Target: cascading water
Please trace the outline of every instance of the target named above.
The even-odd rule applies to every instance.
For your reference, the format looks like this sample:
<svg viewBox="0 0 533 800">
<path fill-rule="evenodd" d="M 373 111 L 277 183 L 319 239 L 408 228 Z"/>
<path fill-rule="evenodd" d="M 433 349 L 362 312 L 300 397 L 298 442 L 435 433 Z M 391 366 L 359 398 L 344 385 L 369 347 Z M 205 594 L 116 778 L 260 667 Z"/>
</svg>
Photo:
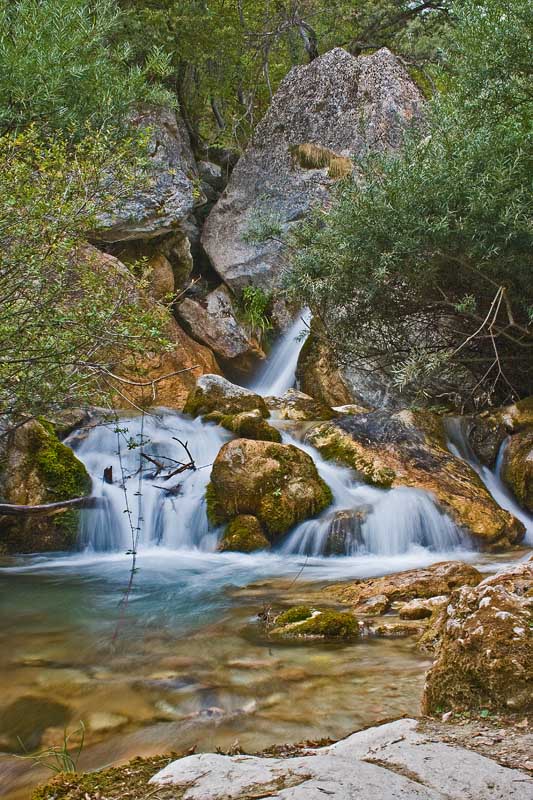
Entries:
<svg viewBox="0 0 533 800">
<path fill-rule="evenodd" d="M 90 429 L 82 439 L 75 433 L 67 443 L 71 445 L 93 479 L 93 493 L 105 501 L 99 509 L 83 512 L 80 534 L 80 546 L 98 551 L 123 551 L 132 547 L 132 528 L 139 528 L 139 547 L 158 545 L 174 549 L 191 548 L 215 550 L 217 535 L 209 531 L 205 507 L 205 492 L 213 462 L 223 443 L 232 437 L 223 428 L 166 411 L 160 414 L 132 417 Z M 189 444 L 197 469 L 180 473 L 169 479 L 166 475 L 189 458 L 177 439 Z M 163 472 L 151 461 L 141 457 L 141 439 L 144 453 L 167 467 Z M 104 469 L 112 468 L 113 483 L 104 481 Z M 139 469 L 144 470 L 139 488 Z M 128 507 L 131 511 L 131 521 L 127 511 Z"/>
<path fill-rule="evenodd" d="M 526 529 L 526 533 L 523 542 L 529 544 L 533 544 L 533 516 L 523 509 L 506 487 L 500 477 L 503 459 L 508 440 L 503 441 L 498 454 L 494 470 L 492 471 L 478 460 L 471 447 L 464 429 L 465 422 L 460 417 L 446 419 L 446 427 L 448 438 L 448 449 L 455 455 L 470 465 L 477 473 L 498 505 L 507 510 L 523 523 Z"/>
<path fill-rule="evenodd" d="M 299 355 L 305 341 L 311 319 L 311 312 L 306 308 L 295 320 L 274 346 L 267 361 L 250 385 L 252 390 L 264 396 L 280 396 L 294 386 L 296 369 Z"/>
</svg>

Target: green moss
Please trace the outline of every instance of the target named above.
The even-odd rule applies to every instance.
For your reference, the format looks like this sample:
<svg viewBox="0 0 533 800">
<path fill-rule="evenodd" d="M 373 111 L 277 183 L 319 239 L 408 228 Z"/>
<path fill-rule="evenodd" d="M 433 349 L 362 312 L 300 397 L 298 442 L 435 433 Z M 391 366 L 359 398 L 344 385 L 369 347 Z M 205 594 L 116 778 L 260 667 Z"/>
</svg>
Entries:
<svg viewBox="0 0 533 800">
<path fill-rule="evenodd" d="M 64 500 L 87 495 L 91 489 L 91 480 L 84 466 L 67 446 L 61 443 L 54 434 L 52 426 L 48 425 L 46 427 L 41 423 L 43 429 L 34 428 L 32 432 L 28 457 L 31 466 L 35 466 L 39 477 L 46 489 L 49 497 L 48 502 Z"/>
<path fill-rule="evenodd" d="M 258 519 L 251 515 L 239 515 L 229 523 L 219 547 L 220 551 L 234 551 L 247 553 L 270 548 L 270 543 L 264 534 L 262 527 Z"/>
<path fill-rule="evenodd" d="M 223 415 L 216 412 L 203 418 L 206 419 L 214 419 L 215 413 L 217 416 L 216 421 L 223 427 L 240 437 L 254 440 L 267 441 L 281 443 L 282 439 L 281 435 L 277 429 L 268 424 L 262 416 L 257 411 L 252 412 L 243 412 L 239 414 L 232 415 L 232 414 Z"/>
<path fill-rule="evenodd" d="M 359 626 L 355 617 L 351 614 L 347 612 L 340 612 L 329 610 L 323 612 L 316 616 L 303 622 L 297 629 L 300 635 L 311 636 L 319 636 L 327 638 L 345 639 L 358 637 L 359 633 Z"/>
<path fill-rule="evenodd" d="M 312 615 L 312 611 L 310 607 L 306 606 L 295 606 L 279 614 L 275 621 L 276 626 L 282 626 L 296 622 L 302 621 L 308 618 Z"/>
<path fill-rule="evenodd" d="M 381 488 L 391 488 L 396 476 L 394 470 L 386 467 L 378 469 L 373 462 L 360 454 L 357 450 L 356 446 L 349 441 L 345 441 L 332 425 L 326 430 L 321 430 L 315 439 L 311 439 L 312 444 L 316 447 L 325 458 L 350 467 L 362 475 L 366 482 Z"/>
<path fill-rule="evenodd" d="M 206 497 L 207 511 L 208 522 L 214 527 L 217 527 L 227 521 L 227 517 L 218 501 L 216 490 L 211 482 L 207 485 L 205 497 Z"/>
</svg>

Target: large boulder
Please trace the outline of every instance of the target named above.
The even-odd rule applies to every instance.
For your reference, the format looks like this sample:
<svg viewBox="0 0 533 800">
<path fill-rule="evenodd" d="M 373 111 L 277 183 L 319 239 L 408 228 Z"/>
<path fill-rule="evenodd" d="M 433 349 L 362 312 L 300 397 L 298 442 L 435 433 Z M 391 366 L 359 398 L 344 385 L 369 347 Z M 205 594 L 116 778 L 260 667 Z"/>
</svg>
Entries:
<svg viewBox="0 0 533 800">
<path fill-rule="evenodd" d="M 405 411 L 394 413 L 379 410 L 373 412 L 346 416 L 313 427 L 306 435 L 306 441 L 315 447 L 326 457 L 350 466 L 368 483 L 385 488 L 404 486 L 422 489 L 432 494 L 441 508 L 465 531 L 472 535 L 483 548 L 500 549 L 519 542 L 525 533 L 524 526 L 509 513 L 498 506 L 477 474 L 462 460 L 451 454 L 447 448 L 441 418 L 427 412 Z"/>
<path fill-rule="evenodd" d="M 212 420 L 220 421 L 223 415 L 235 415 L 245 412 L 259 410 L 263 418 L 268 418 L 270 414 L 263 398 L 248 389 L 241 387 L 218 375 L 206 374 L 198 379 L 194 388 L 188 396 L 184 411 L 192 416 L 211 416 Z"/>
<path fill-rule="evenodd" d="M 181 227 L 185 228 L 195 205 L 201 198 L 197 197 L 198 173 L 188 134 L 182 119 L 175 111 L 163 108 L 146 107 L 139 110 L 131 120 L 133 126 L 141 131 L 148 130 L 149 134 L 147 179 L 141 185 L 134 198 L 126 202 L 121 201 L 111 213 L 100 218 L 98 230 L 93 233 L 93 240 L 103 242 L 115 242 L 133 239 L 147 239 L 160 236 Z"/>
<path fill-rule="evenodd" d="M 84 466 L 69 448 L 60 442 L 51 425 L 43 421 L 31 420 L 14 431 L 8 438 L 0 469 L 0 501 L 11 504 L 34 506 L 87 496 L 91 490 L 91 480 Z M 0 516 L 0 552 L 35 552 L 71 549 L 76 543 L 78 528 L 78 511 L 70 509 L 51 515 Z"/>
<path fill-rule="evenodd" d="M 225 192 L 210 213 L 203 232 L 202 241 L 214 268 L 230 287 L 238 290 L 250 283 L 270 290 L 280 281 L 283 260 L 280 236 L 304 216 L 313 205 L 327 202 L 334 181 L 352 172 L 352 159 L 358 160 L 368 152 L 399 148 L 405 129 L 421 118 L 423 97 L 401 64 L 385 47 L 371 55 L 356 58 L 341 48 L 336 48 L 316 59 L 310 65 L 294 67 L 282 82 L 267 113 L 257 128 L 247 149 L 235 168 Z"/>
<path fill-rule="evenodd" d="M 524 508 L 533 513 L 533 428 L 511 436 L 504 453 L 502 468 L 502 478 Z"/>
<path fill-rule="evenodd" d="M 392 602 L 432 598 L 446 595 L 460 587 L 477 585 L 482 579 L 481 573 L 471 565 L 458 561 L 438 563 L 428 567 L 409 570 L 386 576 L 355 581 L 331 586 L 326 589 L 327 593 L 337 599 L 354 607 L 361 612 L 374 612 L 374 600 L 378 597 L 382 611 L 386 611 Z"/>
<path fill-rule="evenodd" d="M 187 297 L 178 305 L 177 312 L 179 318 L 193 338 L 211 349 L 224 367 L 230 372 L 237 375 L 246 375 L 253 371 L 266 356 L 256 339 L 252 337 L 238 318 L 238 313 L 231 294 L 227 287 L 220 285 L 200 301 Z"/>
<path fill-rule="evenodd" d="M 329 488 L 319 476 L 312 458 L 296 446 L 244 439 L 236 439 L 224 445 L 215 460 L 207 493 L 208 512 L 211 523 L 218 525 L 228 522 L 241 515 L 251 515 L 259 520 L 263 532 L 270 541 L 284 534 L 296 524 L 319 513 L 332 502 L 332 494 Z"/>
<path fill-rule="evenodd" d="M 427 676 L 423 700 L 424 713 L 438 713 L 449 710 L 457 711 L 486 709 L 498 712 L 515 712 L 526 713 L 533 710 L 533 563 L 529 562 L 489 577 L 473 588 L 464 588 L 453 595 L 440 619 L 440 635 L 434 664 Z"/>
</svg>

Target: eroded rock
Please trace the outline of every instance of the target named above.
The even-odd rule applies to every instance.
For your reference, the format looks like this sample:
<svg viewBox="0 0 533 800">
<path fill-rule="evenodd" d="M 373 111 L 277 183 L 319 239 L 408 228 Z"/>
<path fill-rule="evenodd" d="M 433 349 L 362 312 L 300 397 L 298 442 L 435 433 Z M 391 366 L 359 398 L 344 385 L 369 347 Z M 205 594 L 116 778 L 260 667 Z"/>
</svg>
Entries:
<svg viewBox="0 0 533 800">
<path fill-rule="evenodd" d="M 427 676 L 423 700 L 423 711 L 430 714 L 450 710 L 483 709 L 527 712 L 533 710 L 533 563 L 527 562 L 489 577 L 473 588 L 463 588 L 450 597 L 450 601 L 440 619 L 440 632 L 435 661 Z"/>
<path fill-rule="evenodd" d="M 296 446 L 243 439 L 238 439 L 224 444 L 214 463 L 207 495 L 209 516 L 212 523 L 219 525 L 229 521 L 242 514 L 255 516 L 259 521 L 266 535 L 271 540 L 285 533 L 298 522 L 318 514 L 332 502 L 331 491 L 319 476 L 312 458 Z"/>
<path fill-rule="evenodd" d="M 384 488 L 405 486 L 422 489 L 432 494 L 441 508 L 464 530 L 472 534 L 483 547 L 490 549 L 500 549 L 517 543 L 524 537 L 525 527 L 509 513 L 498 506 L 477 474 L 462 460 L 451 454 L 447 448 L 440 417 L 426 412 L 403 411 L 395 413 L 379 410 L 363 414 L 346 416 L 314 427 L 306 433 L 306 441 L 318 449 L 323 456 L 352 467 L 366 482 Z"/>
</svg>

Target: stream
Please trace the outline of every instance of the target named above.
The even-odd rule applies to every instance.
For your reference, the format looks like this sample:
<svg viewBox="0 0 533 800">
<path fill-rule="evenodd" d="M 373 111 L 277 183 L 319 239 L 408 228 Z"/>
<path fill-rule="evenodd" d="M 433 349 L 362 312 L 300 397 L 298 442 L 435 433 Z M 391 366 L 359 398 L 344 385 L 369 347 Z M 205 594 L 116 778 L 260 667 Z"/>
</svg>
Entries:
<svg viewBox="0 0 533 800">
<path fill-rule="evenodd" d="M 13 756 L 18 735 L 33 748 L 59 744 L 65 727 L 75 728 L 82 719 L 87 732 L 79 768 L 94 769 L 142 755 L 185 750 L 194 745 L 200 750 L 229 749 L 237 744 L 248 751 L 306 739 L 338 738 L 378 720 L 411 713 L 418 706 L 428 662 L 409 640 L 363 639 L 355 643 L 297 644 L 268 641 L 254 619 L 263 606 L 311 602 L 326 582 L 379 575 L 450 559 L 469 560 L 488 572 L 506 558 L 478 554 L 425 492 L 404 488 L 384 491 L 359 483 L 349 470 L 323 460 L 315 450 L 301 443 L 301 425 L 274 419 L 285 441 L 308 451 L 334 495 L 334 505 L 317 518 L 298 525 L 272 553 L 217 553 L 218 531 L 208 529 L 204 498 L 213 459 L 231 434 L 217 426 L 163 409 L 146 416 L 125 416 L 121 421 L 74 432 L 67 441 L 93 477 L 93 492 L 104 500 L 100 508 L 82 513 L 78 552 L 6 557 L 0 561 L 0 599 L 4 621 L 0 634 L 0 671 L 4 710 L 0 717 L 0 781 L 4 800 L 21 800 L 49 773 Z M 281 394 L 293 385 L 304 325 L 300 319 L 279 341 L 251 388 L 264 395 Z M 458 424 L 450 428 L 450 448 L 476 469 L 498 502 L 526 523 L 528 543 L 533 544 L 533 520 L 517 507 L 497 476 L 476 463 Z M 366 514 L 357 534 L 347 541 L 344 556 L 324 557 L 333 518 L 336 512 L 364 508 Z M 177 440 L 189 443 L 198 469 L 165 481 L 152 470 L 139 471 L 140 451 L 155 459 L 184 460 L 183 446 Z M 124 602 L 131 566 L 130 548 L 139 551 L 132 589 Z M 106 484 L 101 475 L 111 465 L 116 482 Z"/>
</svg>

